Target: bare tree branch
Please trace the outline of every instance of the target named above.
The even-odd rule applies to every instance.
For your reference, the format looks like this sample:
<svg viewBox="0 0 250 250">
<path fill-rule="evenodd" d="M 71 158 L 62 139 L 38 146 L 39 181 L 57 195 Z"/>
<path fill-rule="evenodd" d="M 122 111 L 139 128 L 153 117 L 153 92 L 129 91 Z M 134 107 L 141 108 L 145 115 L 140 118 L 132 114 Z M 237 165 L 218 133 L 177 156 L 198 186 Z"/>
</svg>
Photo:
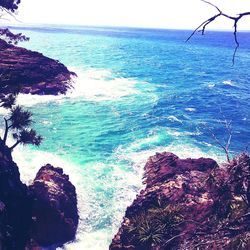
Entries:
<svg viewBox="0 0 250 250">
<path fill-rule="evenodd" d="M 225 116 L 221 113 L 222 117 L 223 115 L 223 120 L 218 120 L 218 121 L 225 130 L 227 135 L 227 139 L 225 139 L 225 141 L 219 139 L 215 133 L 213 131 L 211 127 L 206 127 L 204 123 L 203 125 L 202 128 L 208 130 L 211 136 L 216 143 L 222 148 L 226 155 L 227 161 L 229 164 L 230 162 L 230 147 L 233 133 L 232 130 L 232 121 L 225 118 Z"/>
<path fill-rule="evenodd" d="M 196 33 L 201 31 L 201 34 L 204 35 L 207 26 L 214 21 L 219 17 L 222 16 L 226 18 L 234 21 L 234 26 L 233 24 L 234 30 L 233 34 L 234 36 L 235 47 L 232 60 L 232 62 L 234 66 L 236 53 L 240 45 L 237 34 L 238 34 L 238 23 L 241 18 L 246 16 L 249 15 L 250 15 L 250 12 L 245 12 L 241 13 L 236 16 L 232 16 L 224 13 L 215 5 L 205 0 L 200 0 L 203 2 L 210 5 L 215 8 L 219 13 L 213 16 L 202 23 L 197 27 L 187 39 L 186 42 L 188 42 L 195 34 Z"/>
</svg>

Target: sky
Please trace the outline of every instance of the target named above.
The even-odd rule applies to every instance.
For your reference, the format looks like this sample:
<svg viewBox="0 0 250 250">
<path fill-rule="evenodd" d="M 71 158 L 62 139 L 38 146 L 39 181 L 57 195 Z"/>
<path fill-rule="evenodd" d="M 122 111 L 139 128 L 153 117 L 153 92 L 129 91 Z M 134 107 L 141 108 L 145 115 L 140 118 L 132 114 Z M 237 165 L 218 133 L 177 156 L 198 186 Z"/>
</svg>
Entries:
<svg viewBox="0 0 250 250">
<path fill-rule="evenodd" d="M 17 17 L 21 24 L 70 24 L 97 26 L 114 26 L 137 27 L 160 28 L 187 29 L 193 29 L 206 19 L 217 13 L 216 9 L 200 0 L 22 0 L 19 8 Z M 243 12 L 250 11 L 250 0 L 210 0 L 226 13 L 234 15 Z M 225 18 L 221 18 L 209 27 L 212 29 L 222 29 L 226 30 L 232 28 L 233 23 Z M 239 29 L 250 30 L 250 16 L 239 22 Z"/>
</svg>

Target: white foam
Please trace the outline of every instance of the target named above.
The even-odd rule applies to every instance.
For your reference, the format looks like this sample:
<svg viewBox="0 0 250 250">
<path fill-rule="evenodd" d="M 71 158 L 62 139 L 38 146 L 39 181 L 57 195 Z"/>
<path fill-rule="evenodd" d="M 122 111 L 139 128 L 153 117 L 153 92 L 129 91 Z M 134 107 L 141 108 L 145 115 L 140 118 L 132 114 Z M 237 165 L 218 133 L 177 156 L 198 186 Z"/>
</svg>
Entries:
<svg viewBox="0 0 250 250">
<path fill-rule="evenodd" d="M 142 187 L 143 168 L 149 156 L 153 155 L 157 152 L 165 152 L 163 151 L 173 152 L 181 158 L 211 157 L 221 163 L 222 157 L 215 151 L 211 148 L 204 152 L 197 147 L 191 144 L 172 143 L 166 146 L 153 146 L 153 143 L 158 142 L 160 136 L 154 135 L 134 142 L 127 146 L 119 146 L 113 155 L 117 160 L 117 164 L 111 164 L 99 162 L 94 162 L 86 164 L 82 166 L 72 163 L 69 159 L 57 156 L 51 153 L 35 150 L 20 146 L 14 150 L 13 157 L 19 167 L 22 179 L 25 183 L 30 184 L 41 166 L 49 163 L 57 167 L 62 167 L 65 173 L 69 175 L 70 179 L 75 186 L 78 197 L 78 206 L 80 218 L 80 222 L 75 241 L 65 245 L 63 249 L 70 250 L 80 249 L 83 250 L 102 250 L 107 249 L 112 238 L 118 230 L 126 209 L 132 202 Z M 110 221 L 108 225 L 98 227 L 104 218 Z M 140 147 L 146 144 L 152 144 L 148 150 L 141 150 Z M 119 161 L 127 161 L 125 165 L 119 165 Z M 107 198 L 106 194 L 112 192 L 112 197 Z M 102 190 L 97 192 L 96 189 L 101 187 Z"/>
<path fill-rule="evenodd" d="M 158 135 L 152 135 L 154 136 L 150 136 L 142 139 L 137 140 L 130 145 L 129 149 L 132 150 L 137 150 L 141 148 L 141 147 L 145 145 L 149 145 L 153 143 L 158 142 L 160 138 L 159 137 Z"/>
<path fill-rule="evenodd" d="M 120 157 L 126 160 L 130 161 L 134 164 L 138 166 L 144 166 L 146 163 L 148 158 L 151 156 L 155 155 L 156 153 L 169 152 L 176 154 L 178 157 L 183 158 L 197 158 L 202 157 L 211 158 L 215 160 L 220 163 L 225 161 L 225 157 L 214 149 L 212 148 L 206 151 L 207 152 L 203 151 L 197 147 L 194 146 L 189 144 L 181 144 L 171 143 L 170 145 L 164 146 L 160 146 L 154 147 L 150 149 L 141 151 L 130 151 L 130 148 L 127 149 L 126 154 L 122 153 Z"/>
<path fill-rule="evenodd" d="M 234 82 L 231 80 L 226 80 L 222 82 L 224 85 L 235 86 L 236 86 Z"/>
<path fill-rule="evenodd" d="M 129 171 L 125 168 L 118 165 L 107 164 L 95 162 L 86 164 L 82 166 L 71 163 L 69 159 L 66 159 L 47 152 L 29 149 L 28 147 L 17 147 L 12 154 L 19 167 L 21 176 L 21 180 L 28 184 L 31 183 L 40 167 L 48 163 L 56 167 L 62 167 L 65 173 L 69 175 L 71 182 L 75 185 L 78 198 L 78 208 L 80 217 L 80 221 L 75 241 L 65 245 L 63 249 L 98 250 L 108 249 L 110 243 L 112 238 L 117 231 L 124 215 L 126 209 L 133 201 L 141 185 L 141 177 L 137 171 Z M 109 201 L 111 207 L 106 207 L 107 199 L 106 195 L 111 189 L 113 194 Z M 111 224 L 98 228 L 99 224 L 106 217 Z M 102 191 L 97 192 L 96 189 L 102 188 Z M 108 170 L 108 174 L 104 171 Z"/>
<path fill-rule="evenodd" d="M 171 115 L 172 116 L 168 116 L 167 119 L 172 122 L 176 122 L 181 123 L 183 122 L 175 116 Z"/>
<path fill-rule="evenodd" d="M 123 78 L 109 78 L 112 74 L 111 72 L 104 70 L 99 71 L 97 70 L 89 70 L 87 71 L 78 73 L 78 77 L 75 82 L 74 87 L 75 89 L 67 94 L 68 97 L 74 98 L 79 97 L 83 97 L 88 100 L 95 101 L 102 101 L 119 99 L 119 98 L 133 94 L 137 94 L 139 92 L 135 88 L 136 81 L 131 79 Z"/>
<path fill-rule="evenodd" d="M 182 132 L 172 129 L 168 128 L 166 132 L 167 134 L 173 136 L 177 137 L 186 136 L 199 135 L 203 134 L 199 131 L 194 132 L 186 131 L 182 131 Z"/>
<path fill-rule="evenodd" d="M 19 94 L 17 100 L 18 104 L 28 106 L 32 106 L 39 103 L 57 102 L 61 102 L 68 99 L 83 99 L 83 100 L 100 102 L 101 101 L 116 100 L 129 95 L 137 94 L 140 92 L 135 88 L 136 81 L 132 79 L 122 78 L 112 78 L 112 72 L 107 70 L 100 70 L 96 69 L 86 70 L 85 71 L 77 69 L 76 70 L 72 69 L 77 73 L 78 77 L 75 77 L 72 84 L 73 88 L 69 90 L 66 95 L 60 95 L 56 96 L 52 95 L 43 95 Z"/>
<path fill-rule="evenodd" d="M 190 107 L 186 108 L 185 109 L 185 110 L 191 112 L 195 112 L 196 110 L 196 108 Z"/>
<path fill-rule="evenodd" d="M 209 88 L 211 89 L 215 87 L 215 84 L 213 83 L 209 83 L 208 85 L 208 89 Z"/>
</svg>

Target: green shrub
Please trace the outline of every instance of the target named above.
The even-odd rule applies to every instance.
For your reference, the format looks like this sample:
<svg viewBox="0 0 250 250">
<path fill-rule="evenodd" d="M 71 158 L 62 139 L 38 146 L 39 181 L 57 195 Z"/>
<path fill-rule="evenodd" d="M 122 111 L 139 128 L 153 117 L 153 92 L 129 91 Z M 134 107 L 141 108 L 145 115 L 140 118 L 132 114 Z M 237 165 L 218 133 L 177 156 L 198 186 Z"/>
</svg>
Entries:
<svg viewBox="0 0 250 250">
<path fill-rule="evenodd" d="M 163 244 L 170 238 L 174 235 L 178 233 L 178 225 L 182 223 L 184 219 L 181 213 L 181 207 L 172 205 L 163 206 L 159 204 L 159 206 L 152 207 L 146 211 L 139 214 L 131 218 L 127 230 L 133 242 L 139 245 L 147 247 L 151 247 L 152 245 Z"/>
</svg>

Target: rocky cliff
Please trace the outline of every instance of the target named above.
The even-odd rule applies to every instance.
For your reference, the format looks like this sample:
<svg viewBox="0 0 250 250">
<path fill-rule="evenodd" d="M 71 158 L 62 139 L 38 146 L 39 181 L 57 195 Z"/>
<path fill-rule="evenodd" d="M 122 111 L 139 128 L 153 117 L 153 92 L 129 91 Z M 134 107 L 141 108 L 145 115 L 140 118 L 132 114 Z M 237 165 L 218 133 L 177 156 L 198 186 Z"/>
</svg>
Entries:
<svg viewBox="0 0 250 250">
<path fill-rule="evenodd" d="M 33 183 L 29 188 L 33 196 L 32 216 L 33 220 L 31 231 L 31 236 L 40 246 L 49 246 L 55 244 L 61 244 L 74 239 L 78 224 L 78 220 L 77 201 L 75 188 L 69 180 L 68 176 L 64 174 L 62 168 L 56 168 L 48 164 L 39 170 Z"/>
<path fill-rule="evenodd" d="M 20 175 L 17 165 L 13 162 L 9 148 L 2 144 L 0 139 L 0 249 L 5 250 L 23 250 L 27 244 L 27 249 L 39 249 L 38 245 L 43 246 L 54 245 L 60 245 L 66 242 L 74 239 L 78 223 L 77 202 L 75 188 L 71 183 L 68 176 L 64 174 L 62 168 L 55 168 L 49 164 L 40 169 L 32 185 L 28 187 L 20 181 Z"/>
<path fill-rule="evenodd" d="M 23 184 L 20 180 L 20 176 L 19 171 L 17 166 L 12 159 L 10 150 L 0 141 L 0 249 L 7 250 L 12 250 L 23 249 L 29 237 L 29 229 L 31 225 L 31 213 L 32 199 L 27 186 Z"/>
<path fill-rule="evenodd" d="M 241 154 L 228 164 L 220 166 L 213 160 L 204 158 L 196 159 L 180 159 L 174 154 L 166 152 L 150 157 L 145 167 L 145 174 L 144 179 L 145 185 L 145 189 L 141 191 L 130 207 L 127 208 L 125 216 L 121 226 L 118 232 L 115 236 L 110 246 L 110 250 L 138 250 L 154 249 L 152 250 L 176 249 L 250 249 L 250 157 L 246 154 Z"/>
<path fill-rule="evenodd" d="M 71 72 L 62 64 L 56 60 L 49 58 L 45 56 L 40 53 L 31 51 L 24 48 L 19 47 L 9 44 L 3 40 L 0 39 L 0 82 L 1 92 L 12 93 L 17 90 L 23 93 L 40 94 L 38 95 L 47 94 L 55 95 L 60 94 L 65 94 L 67 90 L 71 87 L 71 80 L 75 73 Z"/>
<path fill-rule="evenodd" d="M 4 140 L 0 139 L 0 249 L 3 250 L 36 250 L 41 249 L 40 246 L 61 245 L 66 242 L 74 239 L 78 223 L 77 201 L 75 188 L 69 180 L 68 176 L 64 174 L 62 169 L 47 165 L 41 168 L 36 177 L 32 185 L 28 187 L 20 181 L 20 176 L 18 168 L 11 156 L 11 150 L 4 144 Z M 26 49 L 11 45 L 0 39 L 0 91 L 1 97 L 10 98 L 7 94 L 20 93 L 40 94 L 38 95 L 49 94 L 56 95 L 65 93 L 71 86 L 71 78 L 76 74 L 71 72 L 62 64 L 57 61 L 44 56 L 40 53 L 31 51 Z"/>
</svg>

